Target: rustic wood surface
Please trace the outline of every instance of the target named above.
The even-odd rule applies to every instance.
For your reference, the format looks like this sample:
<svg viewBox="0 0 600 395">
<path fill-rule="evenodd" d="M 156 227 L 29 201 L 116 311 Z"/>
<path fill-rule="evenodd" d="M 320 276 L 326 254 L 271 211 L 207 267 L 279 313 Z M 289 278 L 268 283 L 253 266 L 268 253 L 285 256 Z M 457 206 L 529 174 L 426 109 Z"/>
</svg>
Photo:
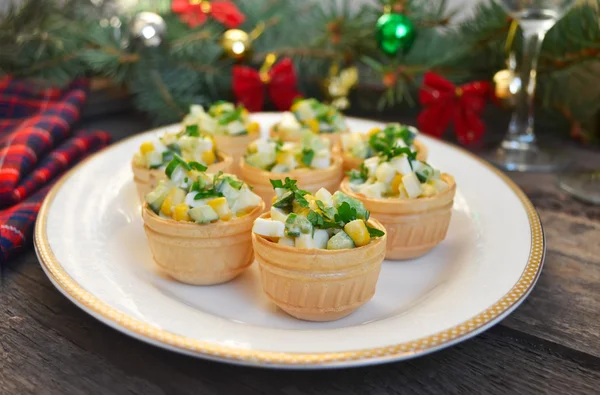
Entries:
<svg viewBox="0 0 600 395">
<path fill-rule="evenodd" d="M 578 201 L 564 194 L 555 186 L 555 175 L 511 174 L 512 178 L 522 187 L 538 209 L 546 232 L 548 248 L 544 269 L 537 285 L 527 300 L 508 318 L 482 335 L 451 348 L 415 360 L 372 367 L 321 371 L 278 371 L 239 367 L 195 359 L 159 349 L 128 337 L 104 325 L 79 309 L 55 289 L 42 271 L 31 249 L 14 259 L 1 273 L 0 284 L 0 394 L 77 394 L 81 393 L 192 394 L 283 394 L 288 395 L 333 394 L 510 394 L 515 393 L 592 394 L 600 392 L 600 207 Z M 88 125 L 110 131 L 117 139 L 148 128 L 141 116 L 117 115 L 88 121 Z M 565 148 L 585 167 L 600 167 L 600 152 L 568 144 Z M 506 125 L 501 122 L 494 129 L 501 130 Z"/>
</svg>

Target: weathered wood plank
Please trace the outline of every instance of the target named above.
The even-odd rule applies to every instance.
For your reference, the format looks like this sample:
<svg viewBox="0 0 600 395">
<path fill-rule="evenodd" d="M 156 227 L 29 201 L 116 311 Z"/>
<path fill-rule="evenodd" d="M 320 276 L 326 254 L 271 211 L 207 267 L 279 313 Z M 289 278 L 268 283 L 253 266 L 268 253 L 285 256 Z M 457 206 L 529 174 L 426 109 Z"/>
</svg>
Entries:
<svg viewBox="0 0 600 395">
<path fill-rule="evenodd" d="M 9 393 L 90 393 L 127 392 L 151 394 L 170 393 L 211 394 L 215 393 L 242 394 L 376 394 L 449 393 L 553 393 L 592 393 L 600 384 L 600 359 L 550 342 L 540 341 L 532 336 L 521 336 L 520 332 L 498 327 L 484 335 L 453 348 L 416 360 L 384 366 L 324 372 L 279 372 L 236 367 L 192 359 L 152 347 L 127 337 L 101 324 L 80 310 L 50 286 L 33 257 L 29 255 L 19 258 L 18 270 L 9 269 L 6 274 L 10 279 L 0 290 L 0 367 L 0 388 L 12 389 Z"/>
</svg>

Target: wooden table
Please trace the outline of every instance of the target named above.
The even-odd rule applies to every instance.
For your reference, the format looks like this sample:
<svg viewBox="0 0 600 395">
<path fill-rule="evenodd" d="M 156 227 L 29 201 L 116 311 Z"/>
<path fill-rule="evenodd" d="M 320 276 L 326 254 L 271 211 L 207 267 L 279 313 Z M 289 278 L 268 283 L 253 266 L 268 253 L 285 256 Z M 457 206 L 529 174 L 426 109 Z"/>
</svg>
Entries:
<svg viewBox="0 0 600 395">
<path fill-rule="evenodd" d="M 153 347 L 124 335 L 104 325 L 79 309 L 57 291 L 42 271 L 31 249 L 12 261 L 4 271 L 0 285 L 0 394 L 48 393 L 63 394 L 79 393 L 202 394 L 276 394 L 294 395 L 315 394 L 421 394 L 425 393 L 498 394 L 524 393 L 589 394 L 600 392 L 600 207 L 579 202 L 560 192 L 556 187 L 553 175 L 513 174 L 513 179 L 524 189 L 539 211 L 547 236 L 548 250 L 542 275 L 530 296 L 510 317 L 480 336 L 445 350 L 415 360 L 372 367 L 323 371 L 279 371 L 231 366 L 187 357 Z M 147 125 L 139 116 L 121 115 L 90 123 L 109 131 L 117 138 L 145 129 Z M 600 152 L 573 147 L 567 147 L 582 164 L 600 166 Z"/>
</svg>

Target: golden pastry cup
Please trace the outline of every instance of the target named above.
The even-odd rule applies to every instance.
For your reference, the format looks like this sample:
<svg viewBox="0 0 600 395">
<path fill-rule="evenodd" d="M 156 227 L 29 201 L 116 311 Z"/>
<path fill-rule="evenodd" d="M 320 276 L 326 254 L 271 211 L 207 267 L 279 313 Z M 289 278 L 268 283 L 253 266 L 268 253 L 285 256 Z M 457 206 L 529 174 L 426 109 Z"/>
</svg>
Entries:
<svg viewBox="0 0 600 395">
<path fill-rule="evenodd" d="M 211 285 L 223 283 L 232 280 L 252 264 L 254 260 L 251 235 L 254 220 L 264 211 L 264 203 L 262 203 L 246 215 L 227 221 L 219 221 L 207 224 L 198 224 L 190 222 L 183 222 L 161 217 L 154 213 L 145 202 L 142 207 L 142 216 L 149 245 L 155 262 L 160 269 L 178 281 L 193 285 Z"/>
<path fill-rule="evenodd" d="M 343 168 L 344 172 L 359 168 L 364 159 L 357 158 L 351 155 L 347 152 L 342 152 L 343 162 Z M 426 161 L 428 156 L 428 151 L 427 147 L 423 142 L 418 139 L 414 139 L 413 145 L 417 153 L 416 159 L 422 161 Z"/>
<path fill-rule="evenodd" d="M 243 157 L 246 153 L 247 148 L 250 143 L 260 137 L 260 133 L 254 133 L 237 136 L 221 135 L 218 134 L 214 135 L 213 136 L 217 148 L 231 156 L 233 161 L 229 172 L 241 177 L 241 174 L 239 166 L 239 159 Z"/>
<path fill-rule="evenodd" d="M 430 197 L 403 200 L 390 198 L 371 198 L 355 192 L 350 188 L 348 178 L 344 179 L 340 186 L 342 192 L 361 201 L 370 212 L 372 217 L 377 219 L 384 225 L 387 235 L 387 245 L 386 260 L 405 260 L 419 257 L 424 255 L 445 239 L 450 222 L 454 197 L 456 190 L 456 184 L 454 179 L 451 175 L 443 173 L 440 178 L 450 185 L 448 189 L 434 196 Z"/>
<path fill-rule="evenodd" d="M 260 196 L 265 203 L 267 209 L 271 207 L 272 200 L 275 195 L 275 192 L 269 180 L 276 179 L 285 180 L 286 177 L 297 180 L 297 184 L 298 188 L 303 189 L 312 194 L 316 193 L 321 187 L 325 188 L 330 191 L 336 191 L 343 176 L 342 167 L 342 160 L 340 156 L 333 154 L 331 157 L 331 165 L 324 169 L 297 169 L 284 173 L 274 173 L 255 167 L 248 165 L 242 157 L 240 160 L 241 178 L 250 185 L 253 185 L 253 192 Z"/>
<path fill-rule="evenodd" d="M 166 180 L 167 178 L 164 169 L 150 169 L 138 166 L 132 161 L 131 165 L 138 194 L 140 201 L 144 202 L 145 195 L 151 192 L 158 184 L 160 180 Z M 217 157 L 218 161 L 208 167 L 207 172 L 212 173 L 217 173 L 221 171 L 229 174 L 233 164 L 233 158 L 229 155 L 219 150 L 217 153 Z"/>
<path fill-rule="evenodd" d="M 316 134 L 320 137 L 324 137 L 328 139 L 331 144 L 331 148 L 334 152 L 340 150 L 341 144 L 341 133 L 349 133 L 349 129 L 345 131 L 330 133 L 322 133 Z M 302 136 L 300 135 L 296 137 L 287 136 L 283 133 L 281 133 L 275 130 L 274 127 L 271 127 L 270 132 L 270 138 L 278 138 L 285 142 L 299 142 L 302 140 Z"/>
<path fill-rule="evenodd" d="M 258 262 L 263 290 L 269 299 L 287 313 L 299 319 L 310 321 L 333 321 L 347 316 L 369 301 L 374 296 L 382 262 L 385 256 L 386 236 L 374 238 L 368 245 L 352 249 L 334 250 L 296 248 L 275 243 L 262 236 L 252 233 L 252 240 L 256 258 Z M 368 225 L 384 231 L 382 224 L 371 218 Z M 269 218 L 271 214 L 265 213 L 260 218 Z"/>
</svg>

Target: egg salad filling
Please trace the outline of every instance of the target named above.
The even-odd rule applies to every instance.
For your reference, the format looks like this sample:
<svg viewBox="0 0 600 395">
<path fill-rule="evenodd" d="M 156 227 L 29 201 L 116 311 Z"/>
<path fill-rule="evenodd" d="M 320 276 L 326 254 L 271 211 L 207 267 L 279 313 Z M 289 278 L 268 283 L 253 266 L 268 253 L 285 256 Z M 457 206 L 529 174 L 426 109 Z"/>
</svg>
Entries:
<svg viewBox="0 0 600 395">
<path fill-rule="evenodd" d="M 212 105 L 207 111 L 200 105 L 191 105 L 189 114 L 184 118 L 183 123 L 186 125 L 197 125 L 202 132 L 212 134 L 236 136 L 259 133 L 260 127 L 258 123 L 250 121 L 248 111 L 241 105 L 236 106 L 232 103 L 223 101 L 219 101 Z"/>
<path fill-rule="evenodd" d="M 374 128 L 366 134 L 358 132 L 343 134 L 341 138 L 343 152 L 355 158 L 364 159 L 372 157 L 393 147 L 407 147 L 414 149 L 413 144 L 415 137 L 418 133 L 417 129 L 411 126 L 395 123 L 391 123 L 382 128 Z"/>
<path fill-rule="evenodd" d="M 171 218 L 177 221 L 194 222 L 201 224 L 205 224 L 217 221 L 228 221 L 237 217 L 241 217 L 249 213 L 261 204 L 261 199 L 258 195 L 254 194 L 249 186 L 234 175 L 220 173 L 216 174 L 205 173 L 206 167 L 197 162 L 187 162 L 177 154 L 164 170 L 169 180 L 162 180 L 154 190 L 144 197 L 149 206 L 155 213 L 164 218 Z"/>
<path fill-rule="evenodd" d="M 357 170 L 349 171 L 350 188 L 356 192 L 372 198 L 385 198 L 414 199 L 424 197 L 431 197 L 448 189 L 449 185 L 441 179 L 440 171 L 432 167 L 427 163 L 416 159 L 416 153 L 405 147 L 396 147 L 378 156 L 366 159 Z"/>
<path fill-rule="evenodd" d="M 188 161 L 194 161 L 200 163 L 205 166 L 208 166 L 218 162 L 217 150 L 213 138 L 209 135 L 199 132 L 198 126 L 194 125 L 188 125 L 185 129 L 178 133 L 166 133 L 159 138 L 152 141 L 147 141 L 141 144 L 139 151 L 134 156 L 134 165 L 151 169 L 161 168 L 165 166 L 177 155 Z"/>
<path fill-rule="evenodd" d="M 369 213 L 361 202 L 339 191 L 332 194 L 324 188 L 319 189 L 314 196 L 303 190 L 298 189 L 295 180 L 286 177 L 285 181 L 279 180 L 270 180 L 276 193 L 270 213 L 270 219 L 260 218 L 256 219 L 253 226 L 253 233 L 263 236 L 276 243 L 299 248 L 336 250 L 360 247 L 369 244 L 372 238 L 384 236 L 384 231 L 368 226 Z"/>
<path fill-rule="evenodd" d="M 282 173 L 302 168 L 313 169 L 322 169 L 331 166 L 331 144 L 329 140 L 319 137 L 315 134 L 310 132 L 305 132 L 300 142 L 282 142 L 278 140 L 263 140 L 261 139 L 254 141 L 248 146 L 245 160 L 248 165 L 272 172 L 277 173 Z"/>
<path fill-rule="evenodd" d="M 336 108 L 320 102 L 315 99 L 302 99 L 295 102 L 292 106 L 289 112 L 284 113 L 280 122 L 273 127 L 275 132 L 279 133 L 284 139 L 288 138 L 292 139 L 301 135 L 305 130 L 309 130 L 315 133 L 329 133 L 344 132 L 348 128 L 344 117 Z"/>
</svg>

